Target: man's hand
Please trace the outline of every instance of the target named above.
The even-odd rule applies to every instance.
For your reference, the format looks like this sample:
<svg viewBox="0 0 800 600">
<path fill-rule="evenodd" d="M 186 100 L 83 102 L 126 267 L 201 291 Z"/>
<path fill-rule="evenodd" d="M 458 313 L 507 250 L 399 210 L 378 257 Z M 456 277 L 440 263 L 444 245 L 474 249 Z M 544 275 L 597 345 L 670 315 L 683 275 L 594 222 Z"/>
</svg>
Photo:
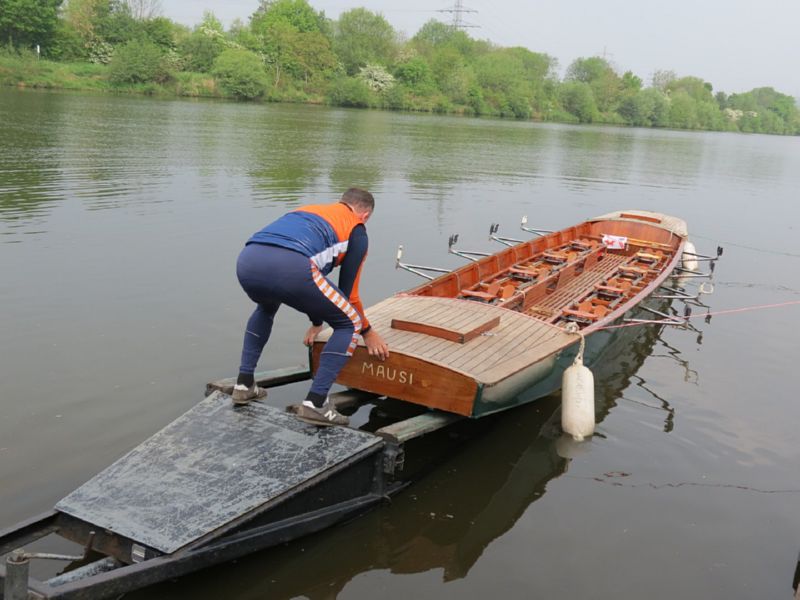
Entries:
<svg viewBox="0 0 800 600">
<path fill-rule="evenodd" d="M 303 339 L 304 345 L 311 347 L 316 337 L 320 332 L 323 329 L 324 325 L 320 325 L 318 326 L 312 325 L 307 331 Z"/>
<path fill-rule="evenodd" d="M 382 361 L 389 357 L 389 350 L 388 346 L 381 336 L 373 329 L 370 329 L 367 333 L 362 335 L 363 339 L 368 351 L 369 355 L 377 357 Z"/>
</svg>

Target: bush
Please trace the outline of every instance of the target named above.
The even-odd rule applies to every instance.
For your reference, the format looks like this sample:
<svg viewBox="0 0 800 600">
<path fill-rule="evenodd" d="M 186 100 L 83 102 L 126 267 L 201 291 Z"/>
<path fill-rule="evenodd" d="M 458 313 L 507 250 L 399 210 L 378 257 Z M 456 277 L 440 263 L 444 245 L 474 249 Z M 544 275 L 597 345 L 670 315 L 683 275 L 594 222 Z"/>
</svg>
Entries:
<svg viewBox="0 0 800 600">
<path fill-rule="evenodd" d="M 581 123 L 590 123 L 596 120 L 599 116 L 593 93 L 591 87 L 586 82 L 574 81 L 563 84 L 560 91 L 560 97 L 561 103 L 564 109 L 578 118 Z"/>
<path fill-rule="evenodd" d="M 261 59 L 253 52 L 242 49 L 228 49 L 221 53 L 214 62 L 212 73 L 219 83 L 221 88 L 228 94 L 240 99 L 255 99 L 261 97 L 266 93 L 269 84 Z"/>
<path fill-rule="evenodd" d="M 407 91 L 404 85 L 394 85 L 382 93 L 384 107 L 394 110 L 403 110 L 409 108 L 409 104 L 407 96 Z"/>
<path fill-rule="evenodd" d="M 432 111 L 435 113 L 445 114 L 454 112 L 455 107 L 454 106 L 450 99 L 443 95 L 438 95 L 434 100 Z"/>
<path fill-rule="evenodd" d="M 217 57 L 221 54 L 224 49 L 224 45 L 219 38 L 208 35 L 202 31 L 195 31 L 180 44 L 179 49 L 180 54 L 186 58 L 186 69 L 191 71 L 206 72 L 210 72 Z"/>
<path fill-rule="evenodd" d="M 581 122 L 577 116 L 576 116 L 559 108 L 554 108 L 543 115 L 543 120 L 561 123 L 577 124 Z"/>
<path fill-rule="evenodd" d="M 164 62 L 165 55 L 161 48 L 152 42 L 140 40 L 135 40 L 122 45 L 115 50 L 110 66 L 109 76 L 111 81 L 116 84 L 157 82 L 162 83 L 170 79 L 170 74 Z"/>
<path fill-rule="evenodd" d="M 530 119 L 532 112 L 529 101 L 523 93 L 515 90 L 508 94 L 506 106 L 510 112 L 510 116 L 519 119 Z"/>
<path fill-rule="evenodd" d="M 330 103 L 337 106 L 356 107 L 369 107 L 371 104 L 371 94 L 369 89 L 365 83 L 360 80 L 345 77 L 334 81 L 331 86 L 328 93 L 328 98 Z"/>
<path fill-rule="evenodd" d="M 374 92 L 381 92 L 390 89 L 394 86 L 394 77 L 381 65 L 368 64 L 364 67 L 361 67 L 358 77 L 363 82 Z"/>
<path fill-rule="evenodd" d="M 218 91 L 216 82 L 212 77 L 207 74 L 187 72 L 181 72 L 176 74 L 176 80 L 175 85 L 176 93 L 181 96 L 198 97 L 219 97 L 220 95 Z"/>
<path fill-rule="evenodd" d="M 45 48 L 45 53 L 48 58 L 55 60 L 65 61 L 84 60 L 88 57 L 87 50 L 82 39 L 75 29 L 67 25 L 62 18 L 60 19 L 50 46 Z"/>
</svg>

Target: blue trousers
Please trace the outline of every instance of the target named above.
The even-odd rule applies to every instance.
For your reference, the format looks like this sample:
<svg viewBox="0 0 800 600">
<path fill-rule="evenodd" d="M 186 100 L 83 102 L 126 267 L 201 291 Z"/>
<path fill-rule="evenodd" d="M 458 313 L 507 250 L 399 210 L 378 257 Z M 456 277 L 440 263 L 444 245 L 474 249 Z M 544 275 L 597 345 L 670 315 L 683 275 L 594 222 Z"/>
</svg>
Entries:
<svg viewBox="0 0 800 600">
<path fill-rule="evenodd" d="M 338 288 L 321 273 L 309 258 L 297 252 L 280 247 L 253 243 L 246 246 L 240 254 L 237 263 L 237 277 L 244 291 L 258 305 L 247 323 L 244 337 L 240 373 L 253 374 L 264 347 L 269 340 L 275 314 L 282 303 L 308 315 L 312 322 L 324 322 L 332 327 L 333 333 L 323 349 L 318 367 L 310 391 L 323 397 L 327 395 L 338 374 L 355 349 L 361 329 L 361 318 Z"/>
</svg>

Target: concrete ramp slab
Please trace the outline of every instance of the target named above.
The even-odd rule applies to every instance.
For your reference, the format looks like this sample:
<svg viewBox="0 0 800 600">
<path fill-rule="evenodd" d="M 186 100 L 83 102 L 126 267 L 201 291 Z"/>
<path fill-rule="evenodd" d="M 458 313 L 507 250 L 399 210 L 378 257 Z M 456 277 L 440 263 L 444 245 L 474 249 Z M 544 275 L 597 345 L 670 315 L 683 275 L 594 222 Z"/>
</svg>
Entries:
<svg viewBox="0 0 800 600">
<path fill-rule="evenodd" d="M 348 459 L 382 445 L 382 439 L 367 433 L 342 427 L 319 428 L 302 422 L 280 409 L 259 402 L 233 409 L 229 396 L 217 391 L 59 502 L 57 510 L 165 553 L 171 553 L 270 503 L 292 495 L 292 491 L 310 480 L 321 477 Z"/>
</svg>

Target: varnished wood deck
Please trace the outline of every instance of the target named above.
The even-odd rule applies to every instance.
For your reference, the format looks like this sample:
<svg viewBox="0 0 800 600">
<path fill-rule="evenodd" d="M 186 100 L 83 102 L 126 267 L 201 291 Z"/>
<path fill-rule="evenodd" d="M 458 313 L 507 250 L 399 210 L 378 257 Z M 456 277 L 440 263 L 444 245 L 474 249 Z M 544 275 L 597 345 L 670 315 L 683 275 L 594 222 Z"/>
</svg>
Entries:
<svg viewBox="0 0 800 600">
<path fill-rule="evenodd" d="M 473 301 L 444 298 L 398 295 L 390 298 L 367 310 L 368 318 L 388 343 L 391 353 L 410 356 L 460 373 L 484 384 L 491 385 L 577 341 L 577 337 L 535 318 L 512 311 Z M 456 330 L 472 323 L 484 321 L 496 316 L 501 319 L 498 326 L 465 343 L 461 343 L 425 334 L 394 329 L 390 326 L 392 318 L 416 322 L 436 327 Z M 331 330 L 325 330 L 317 341 L 327 340 Z"/>
</svg>

